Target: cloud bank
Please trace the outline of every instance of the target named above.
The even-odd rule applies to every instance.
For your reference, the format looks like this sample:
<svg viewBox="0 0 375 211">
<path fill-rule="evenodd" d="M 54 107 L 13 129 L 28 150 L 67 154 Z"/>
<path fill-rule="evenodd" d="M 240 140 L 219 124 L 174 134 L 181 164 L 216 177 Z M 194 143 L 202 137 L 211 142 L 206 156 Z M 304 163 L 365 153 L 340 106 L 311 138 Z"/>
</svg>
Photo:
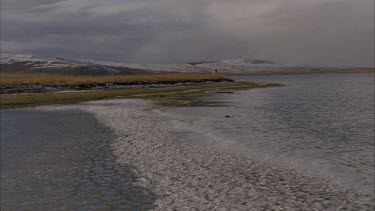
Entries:
<svg viewBox="0 0 375 211">
<path fill-rule="evenodd" d="M 134 63 L 176 63 L 199 60 L 211 60 L 237 58 L 262 58 L 274 60 L 280 63 L 340 66 L 374 66 L 374 0 L 230 0 L 120 0 L 1 0 L 1 52 L 16 53 L 26 53 L 51 56 L 75 57 Z"/>
</svg>

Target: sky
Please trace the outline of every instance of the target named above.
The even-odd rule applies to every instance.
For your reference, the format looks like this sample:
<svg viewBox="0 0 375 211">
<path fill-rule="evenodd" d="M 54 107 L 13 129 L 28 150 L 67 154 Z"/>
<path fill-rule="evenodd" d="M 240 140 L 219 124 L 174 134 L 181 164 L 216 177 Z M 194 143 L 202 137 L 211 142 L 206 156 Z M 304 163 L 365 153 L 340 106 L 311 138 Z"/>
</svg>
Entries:
<svg viewBox="0 0 375 211">
<path fill-rule="evenodd" d="M 310 65 L 374 67 L 374 0 L 198 0 L 1 0 L 1 53 L 29 54 L 52 57 L 66 57 L 132 63 L 179 63 L 193 61 L 248 58 L 246 59 L 268 59 L 283 64 L 306 64 Z"/>
</svg>

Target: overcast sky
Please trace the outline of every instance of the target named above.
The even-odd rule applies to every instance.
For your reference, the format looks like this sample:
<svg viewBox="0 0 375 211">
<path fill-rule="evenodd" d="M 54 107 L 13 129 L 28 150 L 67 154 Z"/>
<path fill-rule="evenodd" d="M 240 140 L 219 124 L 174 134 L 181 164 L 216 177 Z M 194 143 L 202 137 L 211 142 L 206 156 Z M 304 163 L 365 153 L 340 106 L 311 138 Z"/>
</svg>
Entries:
<svg viewBox="0 0 375 211">
<path fill-rule="evenodd" d="M 32 54 L 55 57 L 59 56 L 136 63 L 178 63 L 187 61 L 244 58 L 270 59 L 280 63 L 340 66 L 374 66 L 374 0 L 174 0 L 1 0 L 1 52 Z"/>
</svg>

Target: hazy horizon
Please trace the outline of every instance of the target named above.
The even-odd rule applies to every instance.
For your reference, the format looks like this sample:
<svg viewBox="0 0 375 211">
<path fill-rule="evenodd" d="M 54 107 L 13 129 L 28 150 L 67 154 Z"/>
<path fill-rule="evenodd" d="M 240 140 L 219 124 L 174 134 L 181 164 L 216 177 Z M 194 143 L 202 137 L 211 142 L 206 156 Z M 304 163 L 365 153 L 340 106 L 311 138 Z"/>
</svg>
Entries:
<svg viewBox="0 0 375 211">
<path fill-rule="evenodd" d="M 305 64 L 321 66 L 343 66 L 374 67 L 374 2 L 370 0 L 351 1 L 347 0 L 249 0 L 219 1 L 207 0 L 178 1 L 162 0 L 112 0 L 106 1 L 88 0 L 1 0 L 1 53 L 28 54 L 52 57 L 66 57 L 130 63 L 180 63 L 192 61 L 251 58 L 252 59 L 266 59 L 285 64 Z"/>
</svg>

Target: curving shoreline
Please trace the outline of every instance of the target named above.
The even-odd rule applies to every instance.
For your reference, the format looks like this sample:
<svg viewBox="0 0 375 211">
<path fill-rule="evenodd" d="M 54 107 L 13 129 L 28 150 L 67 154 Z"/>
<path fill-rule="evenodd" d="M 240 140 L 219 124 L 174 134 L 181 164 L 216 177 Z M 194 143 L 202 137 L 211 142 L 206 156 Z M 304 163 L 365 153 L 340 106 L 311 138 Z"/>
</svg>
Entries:
<svg viewBox="0 0 375 211">
<path fill-rule="evenodd" d="M 167 95 L 179 95 L 183 96 L 188 93 L 202 94 L 208 91 L 217 90 L 235 90 L 240 89 L 263 88 L 277 86 L 282 86 L 282 84 L 262 82 L 232 82 L 212 83 L 197 84 L 157 87 L 119 88 L 120 89 L 97 90 L 66 92 L 36 93 L 6 94 L 0 94 L 0 107 L 3 109 L 30 107 L 45 105 L 62 104 L 73 104 L 83 102 L 109 99 L 142 98 L 166 101 L 163 98 Z"/>
<path fill-rule="evenodd" d="M 158 196 L 156 202 L 157 210 L 181 209 L 218 210 L 227 210 L 292 209 L 315 210 L 336 209 L 374 210 L 374 196 L 366 194 L 342 190 L 338 187 L 325 181 L 301 175 L 293 171 L 257 162 L 249 156 L 194 147 L 176 140 L 176 120 L 170 118 L 157 111 L 153 110 L 150 103 L 137 100 L 113 100 L 91 103 L 89 109 L 103 124 L 113 129 L 117 137 L 112 147 L 119 163 L 135 166 L 139 178 L 137 184 L 151 191 Z"/>
<path fill-rule="evenodd" d="M 119 165 L 113 155 L 110 145 L 115 137 L 110 129 L 103 126 L 92 114 L 81 109 L 64 107 L 40 108 L 33 109 L 20 109 L 1 111 L 1 210 L 112 210 L 147 209 L 153 208 L 154 196 L 140 187 L 132 184 L 137 180 L 132 166 Z"/>
<path fill-rule="evenodd" d="M 92 115 L 102 127 L 111 132 L 110 136 L 103 140 L 109 148 L 103 153 L 100 149 L 96 149 L 100 155 L 113 157 L 118 168 L 127 169 L 131 167 L 131 177 L 136 179 L 123 187 L 132 187 L 143 192 L 130 194 L 136 194 L 132 200 L 142 200 L 152 196 L 152 205 L 148 205 L 143 209 L 170 210 L 267 210 L 271 209 L 280 210 L 374 210 L 374 195 L 344 190 L 326 181 L 302 175 L 292 170 L 258 162 L 249 155 L 220 151 L 208 148 L 200 148 L 177 139 L 183 137 L 178 133 L 179 120 L 165 114 L 149 101 L 133 99 L 125 100 L 109 100 L 84 103 L 76 105 L 56 106 L 50 106 L 6 111 L 51 112 L 59 112 L 62 116 L 66 115 L 71 122 L 77 117 L 81 120 L 73 127 L 84 127 L 93 123 L 91 118 L 81 118 L 83 113 Z M 101 180 L 101 172 L 96 172 L 93 167 L 92 176 L 100 181 L 98 188 L 103 184 L 104 190 L 109 190 L 105 198 L 111 203 L 111 192 L 107 187 L 115 177 L 118 183 L 116 187 L 122 187 L 120 175 L 112 175 L 109 180 Z M 93 129 L 91 133 L 84 133 L 88 140 L 96 138 L 98 145 L 105 134 L 97 135 L 103 131 Z M 101 161 L 99 156 L 95 164 L 106 163 L 106 159 Z M 122 203 L 130 199 L 126 195 L 122 195 Z M 86 200 L 90 200 L 94 195 L 87 194 Z M 87 147 L 83 147 L 81 152 L 86 154 Z M 69 132 L 65 138 L 72 138 Z M 68 196 L 65 202 L 70 204 Z M 72 194 L 79 194 L 76 189 Z M 93 198 L 93 202 L 101 198 Z M 46 173 L 45 178 L 51 173 Z M 108 172 L 109 168 L 102 172 Z"/>
</svg>

